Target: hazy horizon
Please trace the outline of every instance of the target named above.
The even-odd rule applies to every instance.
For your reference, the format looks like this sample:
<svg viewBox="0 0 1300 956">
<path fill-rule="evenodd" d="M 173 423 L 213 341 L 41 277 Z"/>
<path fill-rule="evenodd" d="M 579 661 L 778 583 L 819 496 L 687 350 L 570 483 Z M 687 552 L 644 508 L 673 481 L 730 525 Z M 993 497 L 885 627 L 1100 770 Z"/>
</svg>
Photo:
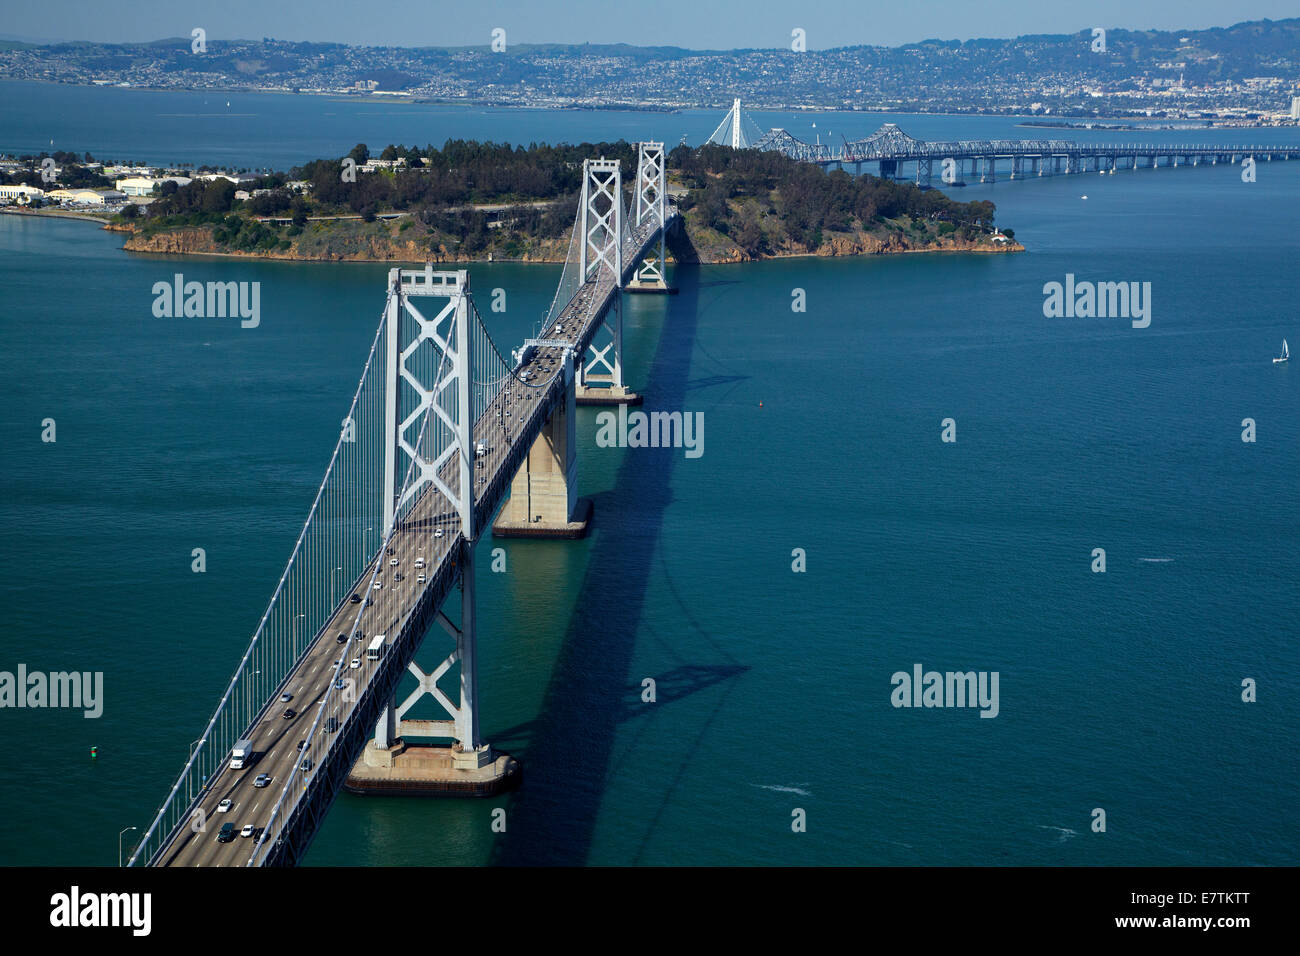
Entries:
<svg viewBox="0 0 1300 956">
<path fill-rule="evenodd" d="M 1044 5 L 1032 0 L 1007 0 L 994 8 L 949 0 L 919 0 L 905 7 L 865 12 L 848 0 L 829 0 L 818 8 L 795 7 L 776 0 L 728 1 L 707 7 L 681 0 L 661 0 L 653 17 L 634 19 L 625 11 L 593 0 L 570 0 L 564 3 L 484 2 L 469 10 L 454 8 L 440 15 L 435 6 L 413 0 L 391 0 L 385 18 L 356 17 L 356 6 L 347 0 L 289 1 L 271 8 L 246 0 L 229 0 L 198 13 L 176 11 L 174 4 L 143 0 L 103 13 L 103 8 L 80 0 L 50 0 L 39 7 L 16 7 L 7 12 L 5 40 L 34 43 L 86 42 L 145 43 L 190 36 L 194 27 L 204 28 L 208 41 L 274 39 L 297 42 L 325 42 L 361 46 L 418 47 L 487 47 L 496 28 L 504 29 L 507 45 L 602 45 L 622 43 L 640 47 L 676 47 L 697 52 L 789 48 L 792 29 L 803 29 L 809 50 L 865 45 L 894 47 L 930 40 L 995 40 L 1037 35 L 1069 35 L 1097 27 L 1131 30 L 1190 31 L 1229 27 L 1245 21 L 1294 19 L 1300 13 L 1289 0 L 1253 0 L 1227 8 L 1209 0 L 1134 5 L 1130 0 L 1100 0 L 1083 9 L 1073 4 Z"/>
</svg>

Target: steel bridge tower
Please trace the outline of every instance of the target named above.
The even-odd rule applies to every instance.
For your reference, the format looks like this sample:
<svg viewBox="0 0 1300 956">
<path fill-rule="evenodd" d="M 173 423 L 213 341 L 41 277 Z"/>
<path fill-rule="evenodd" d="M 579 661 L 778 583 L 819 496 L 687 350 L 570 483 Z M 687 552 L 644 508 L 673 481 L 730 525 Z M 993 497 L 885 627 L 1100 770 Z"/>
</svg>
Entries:
<svg viewBox="0 0 1300 956">
<path fill-rule="evenodd" d="M 452 506 L 460 533 L 458 563 L 461 582 L 461 622 L 458 628 L 439 610 L 437 620 L 453 639 L 455 647 L 433 672 L 425 674 L 413 660 L 407 667 L 420 685 L 399 707 L 394 696 L 384 708 L 360 763 L 390 768 L 405 749 L 404 737 L 451 737 L 451 765 L 454 770 L 477 770 L 495 762 L 492 747 L 481 740 L 477 698 L 476 609 L 474 582 L 474 460 L 471 388 L 474 381 L 471 303 L 467 271 L 434 272 L 430 266 L 425 272 L 404 274 L 424 282 L 404 281 L 403 269 L 389 270 L 390 296 L 385 319 L 384 521 L 383 540 L 387 541 L 406 504 L 432 487 Z M 425 419 L 447 425 L 451 439 L 431 461 L 422 442 L 410 440 L 410 430 Z M 427 342 L 445 357 L 446 372 L 430 383 L 421 380 L 411 361 Z M 433 696 L 451 719 L 442 721 L 404 721 L 400 718 L 424 695 Z M 459 701 L 454 703 L 437 684 L 455 663 L 460 662 Z M 398 419 L 399 397 L 403 381 L 416 394 L 416 405 L 403 420 Z M 415 296 L 444 299 L 434 318 L 426 318 L 412 300 Z M 399 496 L 399 451 L 410 461 L 411 479 Z M 404 317 L 414 321 L 414 334 L 403 342 Z M 376 560 L 386 560 L 382 550 Z"/>
<path fill-rule="evenodd" d="M 644 142 L 639 144 L 637 176 L 636 180 L 634 225 L 640 227 L 659 228 L 657 255 L 646 257 L 625 290 L 631 293 L 669 293 L 677 291 L 668 286 L 666 281 L 665 228 L 665 204 L 666 200 L 665 159 L 663 144 L 658 142 Z"/>
</svg>

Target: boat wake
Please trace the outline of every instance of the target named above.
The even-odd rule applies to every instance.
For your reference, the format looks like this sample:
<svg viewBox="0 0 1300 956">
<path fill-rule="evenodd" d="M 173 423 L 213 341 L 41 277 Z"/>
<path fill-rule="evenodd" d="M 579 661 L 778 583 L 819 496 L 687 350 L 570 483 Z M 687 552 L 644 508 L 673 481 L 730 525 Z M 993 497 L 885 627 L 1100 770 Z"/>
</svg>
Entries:
<svg viewBox="0 0 1300 956">
<path fill-rule="evenodd" d="M 1139 561 L 1147 563 L 1168 563 L 1173 562 L 1174 558 L 1162 557 L 1151 557 L 1147 558 L 1140 558 Z"/>
<path fill-rule="evenodd" d="M 1078 835 L 1073 829 L 1046 825 L 1035 825 L 1040 829 L 1050 830 L 1058 833 L 1057 843 L 1062 843 Z"/>
<path fill-rule="evenodd" d="M 805 783 L 798 786 L 766 785 L 754 784 L 750 785 L 758 788 L 776 792 L 788 793 L 792 793 L 803 796 L 811 796 L 810 792 L 801 788 L 809 785 Z"/>
</svg>

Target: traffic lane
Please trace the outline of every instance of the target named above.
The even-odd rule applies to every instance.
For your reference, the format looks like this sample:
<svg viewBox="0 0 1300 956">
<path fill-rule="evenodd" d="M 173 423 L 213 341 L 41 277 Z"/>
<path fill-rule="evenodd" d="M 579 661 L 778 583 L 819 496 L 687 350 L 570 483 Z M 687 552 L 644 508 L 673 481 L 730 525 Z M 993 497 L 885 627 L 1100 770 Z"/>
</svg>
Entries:
<svg viewBox="0 0 1300 956">
<path fill-rule="evenodd" d="M 317 662 L 313 689 L 318 687 L 323 695 L 335 679 L 351 676 L 359 681 L 359 690 L 363 693 L 373 675 L 370 661 L 363 655 L 367 642 L 353 638 L 353 651 L 343 651 L 344 645 L 329 646 L 327 642 L 322 642 L 324 649 Z M 377 615 L 380 621 L 391 622 L 388 631 L 395 633 L 401 631 L 399 626 L 412 609 L 422 587 L 408 570 L 400 582 L 377 577 L 385 585 L 379 590 L 372 589 L 372 597 L 378 597 L 372 606 L 363 610 L 363 623 L 367 614 Z M 341 722 L 347 718 L 347 707 L 336 706 L 328 713 L 323 715 L 325 721 L 318 730 L 318 735 L 309 748 L 301 754 L 295 748 L 274 762 L 276 767 L 292 774 L 302 774 L 298 767 L 301 755 L 311 756 L 314 766 L 328 754 L 330 741 L 320 739 L 332 737 L 327 721 L 331 715 Z M 382 556 L 389 560 L 387 571 L 398 573 L 404 564 L 410 567 L 416 556 L 424 553 L 427 546 L 424 535 L 408 531 L 397 531 L 388 542 L 396 554 Z M 439 543 L 429 549 L 434 565 L 449 552 L 450 536 L 444 536 L 445 543 Z M 342 632 L 349 633 L 356 608 L 346 598 L 346 605 L 342 608 L 346 625 Z M 318 697 L 316 710 L 301 712 L 290 722 L 296 724 L 306 716 L 313 722 L 320 703 Z M 341 623 L 336 615 L 324 632 L 325 636 L 335 633 L 337 625 Z M 274 804 L 268 804 L 265 808 L 255 804 L 255 811 L 269 814 Z M 444 520 L 454 516 L 444 513 L 432 516 L 435 520 Z M 358 660 L 359 666 L 353 669 L 350 665 L 352 659 Z M 333 666 L 336 659 L 344 661 L 338 669 Z M 393 556 L 400 561 L 396 567 L 391 564 Z M 255 820 L 251 822 L 256 826 L 265 825 Z M 354 613 L 349 615 L 345 612 L 351 607 Z"/>
</svg>

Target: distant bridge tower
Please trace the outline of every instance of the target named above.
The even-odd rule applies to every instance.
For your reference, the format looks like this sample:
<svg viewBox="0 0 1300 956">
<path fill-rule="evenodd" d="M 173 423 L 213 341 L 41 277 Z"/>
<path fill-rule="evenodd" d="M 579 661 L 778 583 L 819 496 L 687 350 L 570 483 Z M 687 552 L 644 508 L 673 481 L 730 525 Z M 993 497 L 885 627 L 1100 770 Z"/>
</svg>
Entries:
<svg viewBox="0 0 1300 956">
<path fill-rule="evenodd" d="M 623 203 L 621 165 L 618 160 L 585 160 L 580 213 L 580 277 L 582 281 L 595 280 L 614 284 L 612 300 L 584 356 L 580 357 L 577 367 L 576 401 L 583 404 L 637 404 L 641 397 L 627 390 L 623 375 L 623 307 L 624 239 L 627 233 Z M 657 148 L 658 163 L 662 180 L 662 144 L 654 144 Z M 608 336 L 602 348 L 598 346 L 596 336 Z M 643 146 L 639 159 L 640 163 L 647 163 Z M 638 192 L 644 170 L 638 168 Z"/>
<path fill-rule="evenodd" d="M 729 146 L 734 149 L 751 148 L 763 135 L 761 128 L 742 111 L 740 98 L 736 98 L 721 122 L 707 141 L 716 145 Z"/>
<path fill-rule="evenodd" d="M 666 284 L 665 223 L 666 185 L 665 180 L 665 157 L 663 144 L 658 142 L 644 142 L 639 144 L 638 166 L 635 193 L 635 213 L 632 224 L 637 227 L 659 228 L 658 255 L 645 257 L 635 276 L 627 285 L 628 293 L 665 293 L 676 292 Z"/>
</svg>

